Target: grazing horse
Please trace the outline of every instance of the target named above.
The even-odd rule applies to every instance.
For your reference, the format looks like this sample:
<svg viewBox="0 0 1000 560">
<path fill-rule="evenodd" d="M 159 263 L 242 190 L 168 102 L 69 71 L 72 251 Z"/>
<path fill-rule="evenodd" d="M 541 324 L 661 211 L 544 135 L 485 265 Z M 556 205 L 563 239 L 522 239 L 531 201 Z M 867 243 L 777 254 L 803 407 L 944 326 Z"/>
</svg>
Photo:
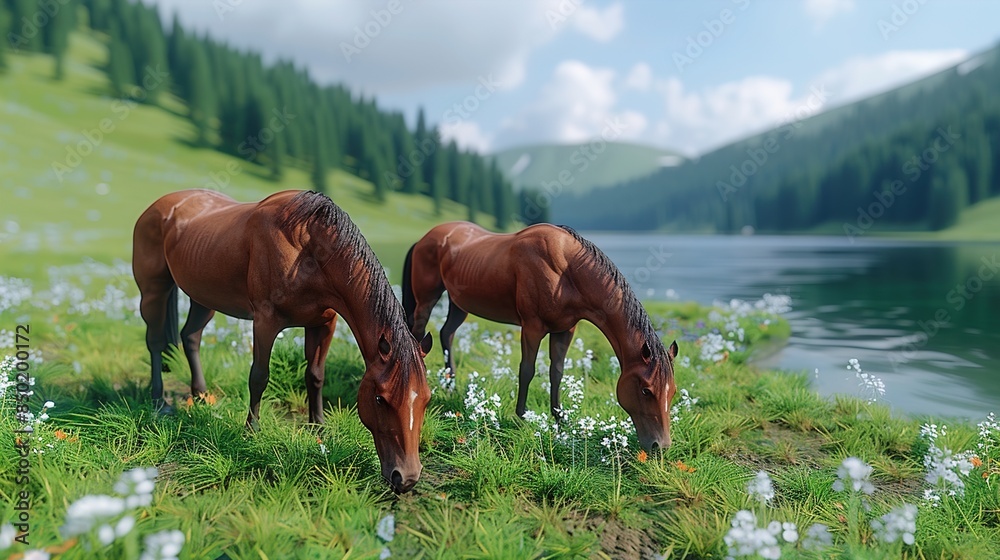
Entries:
<svg viewBox="0 0 1000 560">
<path fill-rule="evenodd" d="M 559 388 L 563 373 L 564 360 L 578 321 L 585 319 L 598 327 L 610 342 L 622 368 L 616 391 L 620 403 L 633 420 L 640 444 L 646 449 L 665 448 L 670 445 L 670 403 L 676 390 L 672 362 L 678 350 L 675 342 L 665 349 L 646 312 L 617 267 L 596 246 L 568 227 L 540 223 L 513 234 L 495 234 L 469 222 L 454 222 L 436 226 L 410 249 L 405 258 L 403 273 L 403 304 L 411 331 L 418 337 L 424 334 L 432 308 L 446 289 L 450 300 L 447 318 L 440 332 L 441 345 L 446 357 L 446 366 L 454 372 L 452 343 L 454 334 L 469 313 L 497 322 L 521 325 L 521 357 L 516 411 L 519 417 L 525 413 L 528 386 L 535 373 L 535 359 L 543 336 L 550 334 L 550 400 L 552 415 L 561 418 Z"/>
<path fill-rule="evenodd" d="M 268 382 L 270 355 L 275 338 L 285 327 L 305 327 L 306 382 L 310 423 L 323 423 L 322 392 L 326 358 L 339 314 L 344 317 L 356 338 L 366 364 L 357 402 L 360 419 L 372 433 L 384 478 L 396 493 L 407 492 L 416 482 L 422 469 L 418 454 L 420 432 L 430 395 L 423 358 L 431 344 L 429 334 L 419 345 L 406 327 L 403 312 L 374 253 L 347 214 L 322 193 L 284 190 L 256 203 L 240 203 L 216 191 L 188 190 L 168 194 L 153 203 L 139 218 L 134 229 L 133 272 L 141 294 L 140 310 L 147 327 L 146 341 L 151 357 L 152 378 L 151 389 L 154 406 L 164 412 L 161 354 L 170 341 L 177 341 L 177 316 L 176 291 L 178 287 L 190 296 L 191 308 L 179 336 L 192 373 L 191 390 L 195 398 L 207 392 L 199 354 L 202 332 L 216 311 L 253 322 L 253 359 L 249 377 L 250 405 L 246 427 L 256 428 L 262 394 Z"/>
</svg>

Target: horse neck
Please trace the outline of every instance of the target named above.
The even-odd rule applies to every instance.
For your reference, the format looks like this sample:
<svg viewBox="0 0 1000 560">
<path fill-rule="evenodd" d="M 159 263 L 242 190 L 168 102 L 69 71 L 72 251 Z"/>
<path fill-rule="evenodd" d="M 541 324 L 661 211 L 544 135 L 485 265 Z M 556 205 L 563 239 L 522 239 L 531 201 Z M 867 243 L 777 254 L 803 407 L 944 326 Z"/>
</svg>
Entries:
<svg viewBox="0 0 1000 560">
<path fill-rule="evenodd" d="M 609 341 L 624 370 L 626 364 L 641 359 L 641 348 L 644 340 L 642 332 L 636 329 L 625 313 L 624 296 L 623 290 L 619 287 L 615 287 L 612 294 L 603 294 L 590 307 L 594 310 L 587 320 L 597 326 Z"/>
<path fill-rule="evenodd" d="M 391 289 L 387 286 L 381 286 L 382 278 L 372 278 L 368 271 L 356 271 L 353 279 L 347 280 L 342 273 L 330 277 L 328 283 L 336 295 L 330 307 L 336 310 L 348 324 L 354 335 L 366 365 L 377 359 L 379 354 L 378 345 L 380 334 L 385 333 L 390 342 L 395 347 L 399 342 L 391 339 L 391 333 L 406 329 L 394 324 L 395 319 L 402 322 L 402 316 L 395 318 L 376 307 L 376 290 Z M 363 294 L 355 293 L 360 290 L 368 292 Z"/>
</svg>

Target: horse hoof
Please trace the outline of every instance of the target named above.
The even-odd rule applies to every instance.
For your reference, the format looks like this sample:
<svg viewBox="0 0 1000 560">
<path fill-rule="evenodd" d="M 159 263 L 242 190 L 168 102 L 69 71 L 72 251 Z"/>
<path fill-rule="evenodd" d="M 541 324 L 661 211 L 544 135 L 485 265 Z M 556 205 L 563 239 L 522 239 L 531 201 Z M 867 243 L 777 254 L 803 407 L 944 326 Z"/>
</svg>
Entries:
<svg viewBox="0 0 1000 560">
<path fill-rule="evenodd" d="M 156 408 L 156 411 L 159 416 L 173 416 L 175 411 L 173 407 L 164 403 Z"/>
</svg>

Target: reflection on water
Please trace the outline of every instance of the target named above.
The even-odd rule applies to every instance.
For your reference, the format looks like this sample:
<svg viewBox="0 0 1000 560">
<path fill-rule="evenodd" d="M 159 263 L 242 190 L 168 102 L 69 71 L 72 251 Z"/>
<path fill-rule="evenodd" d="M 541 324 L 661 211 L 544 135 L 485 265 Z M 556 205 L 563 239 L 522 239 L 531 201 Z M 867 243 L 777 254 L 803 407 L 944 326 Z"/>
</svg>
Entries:
<svg viewBox="0 0 1000 560">
<path fill-rule="evenodd" d="M 882 377 L 887 387 L 886 400 L 897 409 L 912 413 L 980 418 L 990 411 L 1000 411 L 1000 278 L 1000 244 L 970 243 L 947 244 L 859 239 L 853 245 L 844 237 L 740 237 L 589 234 L 591 238 L 617 263 L 643 299 L 666 299 L 668 294 L 705 303 L 733 298 L 756 299 L 766 292 L 790 294 L 794 311 L 788 314 L 793 334 L 783 351 L 760 362 L 765 366 L 811 373 L 816 388 L 826 394 L 838 393 L 859 394 L 856 377 L 846 368 L 849 358 L 858 358 L 865 370 Z"/>
</svg>

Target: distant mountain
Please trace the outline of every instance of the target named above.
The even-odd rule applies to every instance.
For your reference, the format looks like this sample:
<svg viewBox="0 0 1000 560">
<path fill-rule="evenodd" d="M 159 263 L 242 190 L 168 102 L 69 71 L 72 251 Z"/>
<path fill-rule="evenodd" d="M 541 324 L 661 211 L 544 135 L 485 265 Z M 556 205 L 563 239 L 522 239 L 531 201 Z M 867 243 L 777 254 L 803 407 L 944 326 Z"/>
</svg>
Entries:
<svg viewBox="0 0 1000 560">
<path fill-rule="evenodd" d="M 564 179 L 564 184 L 570 192 L 584 193 L 594 189 L 608 187 L 649 175 L 663 168 L 681 164 L 686 159 L 677 152 L 650 146 L 628 143 L 613 142 L 594 146 L 589 144 L 571 145 L 540 144 L 507 149 L 494 154 L 499 168 L 513 184 L 515 189 L 539 189 L 545 183 L 559 180 L 561 173 Z"/>
<path fill-rule="evenodd" d="M 655 230 L 737 232 L 749 225 L 760 231 L 842 230 L 849 235 L 863 235 L 877 222 L 883 227 L 899 230 L 940 230 L 955 224 L 966 207 L 1000 195 L 1000 99 L 995 92 L 1000 80 L 1000 47 L 994 47 L 943 71 L 886 92 L 788 123 L 622 185 L 561 198 L 551 207 L 551 220 L 585 229 Z"/>
</svg>

